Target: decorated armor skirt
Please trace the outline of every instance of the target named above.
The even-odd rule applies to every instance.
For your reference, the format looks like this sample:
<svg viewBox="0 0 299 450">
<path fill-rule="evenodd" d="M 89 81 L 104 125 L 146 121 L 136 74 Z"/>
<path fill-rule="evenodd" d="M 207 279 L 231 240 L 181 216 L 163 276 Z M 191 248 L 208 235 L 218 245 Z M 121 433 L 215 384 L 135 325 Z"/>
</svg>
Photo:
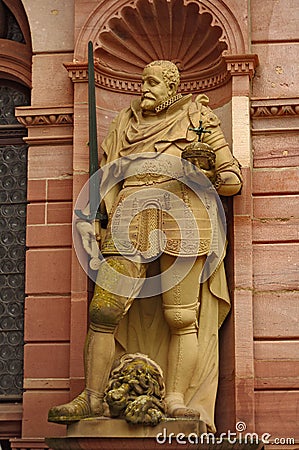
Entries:
<svg viewBox="0 0 299 450">
<path fill-rule="evenodd" d="M 136 177 L 130 177 L 126 179 L 109 215 L 107 231 L 101 249 L 103 255 L 110 255 L 121 254 L 125 256 L 138 255 L 146 261 L 157 257 L 162 253 L 184 257 L 206 255 L 210 251 L 212 228 L 212 222 L 209 211 L 211 200 L 207 193 L 198 186 L 191 188 L 179 180 L 159 175 L 156 179 L 152 173 L 140 180 Z"/>
</svg>

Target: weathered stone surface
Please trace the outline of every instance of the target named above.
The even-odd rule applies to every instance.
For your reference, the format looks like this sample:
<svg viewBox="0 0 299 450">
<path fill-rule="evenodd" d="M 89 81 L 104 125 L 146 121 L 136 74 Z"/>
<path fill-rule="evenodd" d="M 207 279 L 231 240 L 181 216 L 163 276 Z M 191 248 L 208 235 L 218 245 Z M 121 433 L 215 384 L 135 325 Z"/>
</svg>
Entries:
<svg viewBox="0 0 299 450">
<path fill-rule="evenodd" d="M 252 234 L 254 243 L 261 243 L 288 242 L 298 242 L 299 230 L 299 219 L 254 219 L 253 223 Z"/>
<path fill-rule="evenodd" d="M 71 224 L 61 223 L 63 224 L 53 224 L 49 227 L 47 224 L 33 225 L 27 225 L 26 236 L 26 242 L 27 246 L 31 248 L 50 247 L 64 247 L 72 245 L 72 228 Z"/>
<path fill-rule="evenodd" d="M 272 196 L 259 196 L 254 198 L 253 205 L 253 212 L 255 218 L 264 219 L 276 219 L 280 220 L 299 219 L 299 195 L 288 195 L 278 196 L 274 195 Z"/>
<path fill-rule="evenodd" d="M 73 90 L 72 85 L 65 68 L 63 65 L 66 61 L 72 60 L 72 53 L 61 53 L 53 54 L 40 54 L 33 56 L 33 71 L 32 75 L 33 79 L 32 102 L 32 105 L 37 106 L 47 106 L 62 105 L 69 105 L 73 103 Z M 58 98 L 60 102 L 56 102 Z"/>
<path fill-rule="evenodd" d="M 56 4 L 49 0 L 43 1 L 39 8 L 34 8 L 34 1 L 30 0 L 25 0 L 24 5 L 31 27 L 33 51 L 38 52 L 69 51 L 73 50 L 74 42 L 72 30 L 74 25 L 74 21 L 73 17 L 74 13 L 74 4 L 73 0 L 66 0 L 62 3 Z"/>
<path fill-rule="evenodd" d="M 295 194 L 298 192 L 299 180 L 299 169 L 291 167 L 281 168 L 266 169 L 253 170 L 252 175 L 252 193 L 255 194 L 291 194 Z"/>
<path fill-rule="evenodd" d="M 254 159 L 253 163 L 255 168 L 282 168 L 289 167 L 293 168 L 298 166 L 298 131 L 290 129 L 291 130 L 278 130 L 277 132 L 271 131 L 262 132 L 258 134 L 253 133 L 252 143 L 254 155 Z"/>
<path fill-rule="evenodd" d="M 260 434 L 267 433 L 271 434 L 271 438 L 269 440 L 276 438 L 292 438 L 297 440 L 299 437 L 297 424 L 298 422 L 298 412 L 297 407 L 299 399 L 299 392 L 297 391 L 258 391 L 255 393 L 256 409 L 256 432 Z"/>
<path fill-rule="evenodd" d="M 253 96 L 265 98 L 266 97 L 277 98 L 282 97 L 297 97 L 298 65 L 294 64 L 298 50 L 299 44 L 290 42 L 289 43 L 279 44 L 256 44 L 252 46 L 252 52 L 258 54 L 260 63 L 257 69 L 253 85 Z M 286 58 L 285 56 L 287 51 L 288 57 Z"/>
<path fill-rule="evenodd" d="M 69 293 L 71 286 L 70 280 L 71 266 L 71 249 L 49 249 L 37 250 L 27 250 L 26 263 L 27 270 L 26 287 L 26 292 L 29 294 L 44 294 L 52 293 L 54 294 Z"/>
<path fill-rule="evenodd" d="M 69 146 L 57 146 L 49 152 L 49 147 L 45 146 L 46 147 L 33 147 L 29 148 L 28 158 L 29 164 L 28 175 L 30 179 L 55 178 L 64 177 L 67 175 L 72 174 L 72 148 Z"/>
<path fill-rule="evenodd" d="M 298 258 L 299 244 L 287 243 L 276 244 L 253 244 L 253 283 L 255 290 L 262 291 L 290 290 L 294 290 L 298 289 Z"/>
<path fill-rule="evenodd" d="M 47 413 L 50 407 L 54 404 L 67 402 L 69 398 L 69 392 L 65 390 L 56 391 L 52 390 L 34 390 L 25 392 L 23 396 L 23 418 L 22 437 L 25 438 L 36 436 L 42 437 L 49 436 L 65 436 L 65 426 L 54 424 L 49 424 L 47 421 Z"/>
<path fill-rule="evenodd" d="M 69 320 L 70 310 L 70 298 L 63 296 L 35 296 L 33 297 L 29 296 L 26 298 L 25 333 L 25 338 L 26 342 L 43 342 L 68 341 L 70 338 L 70 329 Z M 32 323 L 35 323 L 34 327 L 32 327 Z"/>
<path fill-rule="evenodd" d="M 69 343 L 42 343 L 38 344 L 34 343 L 32 344 L 26 344 L 24 349 L 25 353 L 25 357 L 24 376 L 27 378 L 38 378 L 36 379 L 45 378 L 68 378 L 69 370 Z"/>
<path fill-rule="evenodd" d="M 297 389 L 299 382 L 299 366 L 298 343 L 298 339 L 290 342 L 286 341 L 268 341 L 264 342 L 260 341 L 255 342 L 254 346 L 255 360 L 255 387 L 258 389 L 266 389 L 270 388 L 274 389 Z"/>
<path fill-rule="evenodd" d="M 265 42 L 266 41 L 292 41 L 299 37 L 298 30 L 298 24 L 297 20 L 299 12 L 299 5 L 297 0 L 263 0 L 263 3 L 258 0 L 251 0 L 250 6 L 251 14 L 252 40 Z"/>
<path fill-rule="evenodd" d="M 254 318 L 253 322 L 254 326 L 254 337 L 258 339 L 268 340 L 279 339 L 289 340 L 298 338 L 298 316 L 299 312 L 298 297 L 298 292 L 295 290 L 284 291 L 282 286 L 280 291 L 256 292 L 254 295 L 254 306 L 253 310 Z"/>
</svg>

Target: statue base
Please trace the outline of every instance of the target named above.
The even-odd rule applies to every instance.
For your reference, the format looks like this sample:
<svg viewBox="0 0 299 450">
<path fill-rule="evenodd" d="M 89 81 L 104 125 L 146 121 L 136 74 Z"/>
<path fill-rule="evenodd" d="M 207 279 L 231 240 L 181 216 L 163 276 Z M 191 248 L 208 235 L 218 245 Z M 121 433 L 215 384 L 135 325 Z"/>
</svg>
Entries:
<svg viewBox="0 0 299 450">
<path fill-rule="evenodd" d="M 77 450 L 81 449 L 98 450 L 121 450 L 125 449 L 134 450 L 161 448 L 161 444 L 167 443 L 170 435 L 171 440 L 179 434 L 183 436 L 192 434 L 198 436 L 206 432 L 206 426 L 204 422 L 191 419 L 178 419 L 168 418 L 163 420 L 156 426 L 152 427 L 150 426 L 130 424 L 124 420 L 101 417 L 101 418 L 84 419 L 67 426 L 67 433 L 66 437 L 60 438 L 46 438 L 46 443 L 50 449 L 57 450 Z M 171 446 L 172 449 L 176 447 Z"/>
<path fill-rule="evenodd" d="M 206 426 L 204 422 L 191 419 L 177 419 L 169 418 L 162 420 L 160 424 L 154 427 L 128 424 L 126 421 L 117 419 L 102 418 L 86 419 L 73 423 L 67 427 L 67 436 L 62 438 L 46 438 L 46 444 L 53 450 L 152 450 L 165 449 L 178 450 L 185 449 L 210 450 L 214 449 L 219 450 L 258 450 L 262 448 L 261 443 L 245 444 L 240 442 L 232 443 L 224 439 L 221 443 L 211 434 L 207 434 Z"/>
</svg>

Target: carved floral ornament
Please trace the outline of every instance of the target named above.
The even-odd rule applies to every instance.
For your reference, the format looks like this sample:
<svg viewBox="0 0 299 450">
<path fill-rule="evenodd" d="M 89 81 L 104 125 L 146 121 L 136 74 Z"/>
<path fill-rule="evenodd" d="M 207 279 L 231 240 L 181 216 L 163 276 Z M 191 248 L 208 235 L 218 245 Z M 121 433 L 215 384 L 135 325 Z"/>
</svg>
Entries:
<svg viewBox="0 0 299 450">
<path fill-rule="evenodd" d="M 255 65 L 252 61 L 252 55 L 245 55 L 244 37 L 236 19 L 224 4 L 218 0 L 116 0 L 101 3 L 93 12 L 82 29 L 76 45 L 74 62 L 65 65 L 73 82 L 87 80 L 87 43 L 90 39 L 94 43 L 95 66 L 95 80 L 97 85 L 106 89 L 139 94 L 141 73 L 146 64 L 155 59 L 167 59 L 176 63 L 181 73 L 181 84 L 180 88 L 182 92 L 199 92 L 209 90 L 224 84 L 235 74 L 244 74 L 244 67 L 247 74 L 252 76 Z M 231 55 L 244 55 L 244 61 L 234 62 Z M 228 54 L 230 59 L 229 64 L 226 60 Z"/>
</svg>

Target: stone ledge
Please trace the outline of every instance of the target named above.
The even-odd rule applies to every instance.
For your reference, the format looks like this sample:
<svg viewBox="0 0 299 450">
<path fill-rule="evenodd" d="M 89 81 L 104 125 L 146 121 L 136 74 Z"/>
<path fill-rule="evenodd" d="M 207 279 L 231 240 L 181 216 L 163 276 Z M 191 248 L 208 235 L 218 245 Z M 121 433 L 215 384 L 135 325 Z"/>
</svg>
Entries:
<svg viewBox="0 0 299 450">
<path fill-rule="evenodd" d="M 2 403 L 0 406 L 0 438 L 6 438 L 12 436 L 21 436 L 22 412 L 22 403 Z"/>
<path fill-rule="evenodd" d="M 193 433 L 199 435 L 206 432 L 206 425 L 201 421 L 186 419 L 166 419 L 156 426 L 135 425 L 127 423 L 125 420 L 117 419 L 103 418 L 86 419 L 73 423 L 67 427 L 67 437 L 96 437 L 100 436 L 103 438 L 155 438 L 160 433 L 164 433 L 165 435 L 182 433 L 186 435 Z"/>
<path fill-rule="evenodd" d="M 226 439 L 219 439 L 212 434 L 206 432 L 206 426 L 203 422 L 189 419 L 165 419 L 159 425 L 152 427 L 141 425 L 133 425 L 129 424 L 123 420 L 104 418 L 97 418 L 93 419 L 85 419 L 67 426 L 67 436 L 62 438 L 47 438 L 46 442 L 50 449 L 55 450 L 144 450 L 170 449 L 175 450 L 181 449 L 206 450 L 260 450 L 263 446 L 258 442 L 251 443 L 243 442 L 239 442 L 233 443 Z"/>
<path fill-rule="evenodd" d="M 174 440 L 170 443 L 159 444 L 154 438 L 101 438 L 103 437 L 93 438 L 84 437 L 72 438 L 66 437 L 64 438 L 47 438 L 46 442 L 51 450 L 159 450 L 179 450 L 183 449 L 192 450 L 260 450 L 264 447 L 260 444 L 239 443 L 233 444 L 224 441 L 220 444 L 208 444 L 180 443 Z"/>
</svg>

